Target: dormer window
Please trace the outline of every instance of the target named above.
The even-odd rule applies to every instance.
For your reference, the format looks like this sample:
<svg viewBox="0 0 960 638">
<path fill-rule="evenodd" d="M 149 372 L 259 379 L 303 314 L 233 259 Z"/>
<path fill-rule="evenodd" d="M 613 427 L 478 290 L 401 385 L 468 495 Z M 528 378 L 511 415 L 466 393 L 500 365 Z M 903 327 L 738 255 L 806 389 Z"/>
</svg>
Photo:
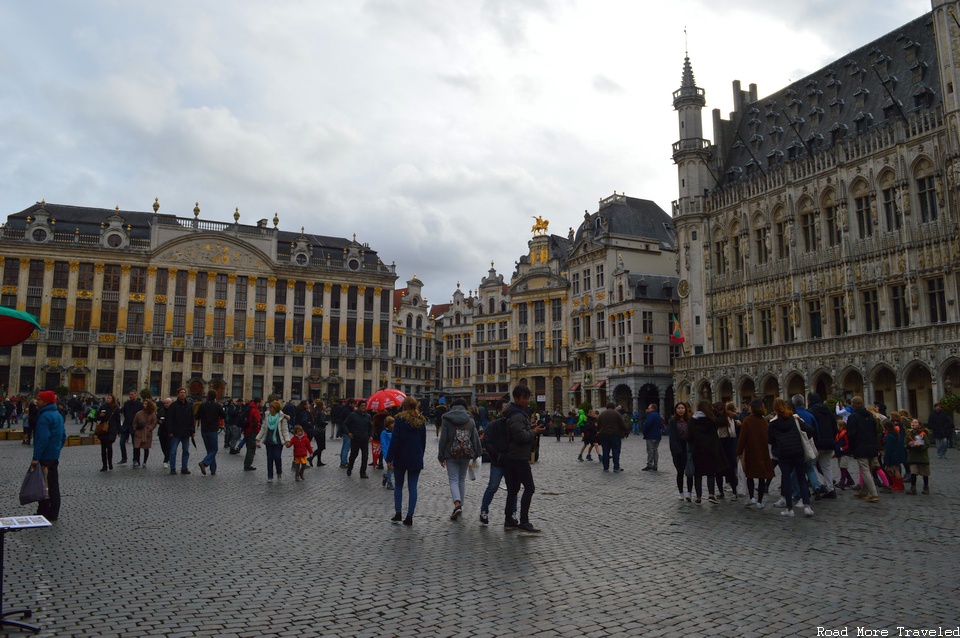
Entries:
<svg viewBox="0 0 960 638">
<path fill-rule="evenodd" d="M 913 83 L 920 83 L 924 78 L 928 65 L 926 62 L 920 61 L 916 61 L 910 68 Z"/>
<path fill-rule="evenodd" d="M 873 117 L 871 113 L 865 113 L 861 111 L 854 119 L 856 126 L 857 134 L 860 135 L 864 134 L 872 123 Z"/>
<path fill-rule="evenodd" d="M 897 115 L 899 111 L 898 106 L 900 106 L 899 100 L 896 104 L 891 98 L 890 100 L 889 97 L 882 107 L 885 120 L 889 120 L 894 119 Z"/>
<path fill-rule="evenodd" d="M 927 86 L 919 86 L 913 91 L 914 104 L 914 108 L 919 109 L 929 108 L 932 104 L 934 95 L 933 91 Z"/>
<path fill-rule="evenodd" d="M 830 128 L 831 138 L 831 143 L 835 144 L 846 136 L 848 129 L 847 125 L 836 123 Z"/>
<path fill-rule="evenodd" d="M 860 86 L 854 94 L 855 102 L 855 108 L 860 109 L 864 107 L 866 100 L 869 95 L 869 90 L 868 90 Z"/>
<path fill-rule="evenodd" d="M 121 248 L 124 242 L 124 236 L 120 233 L 111 233 L 106 236 L 106 244 L 111 248 Z"/>
<path fill-rule="evenodd" d="M 788 158 L 791 162 L 797 160 L 803 151 L 803 145 L 799 142 L 794 141 L 787 149 L 788 154 Z"/>
<path fill-rule="evenodd" d="M 832 118 L 838 118 L 842 111 L 844 104 L 845 104 L 843 100 L 839 98 L 834 98 L 829 104 Z"/>
<path fill-rule="evenodd" d="M 823 120 L 824 110 L 818 107 L 811 110 L 808 115 L 810 117 L 811 123 L 815 126 L 819 125 Z"/>
<path fill-rule="evenodd" d="M 46 228 L 38 227 L 33 230 L 30 236 L 32 240 L 37 243 L 43 243 L 47 242 L 50 236 L 49 232 Z"/>
<path fill-rule="evenodd" d="M 771 168 L 781 163 L 784 155 L 782 151 L 776 150 L 767 154 L 768 166 Z"/>
</svg>

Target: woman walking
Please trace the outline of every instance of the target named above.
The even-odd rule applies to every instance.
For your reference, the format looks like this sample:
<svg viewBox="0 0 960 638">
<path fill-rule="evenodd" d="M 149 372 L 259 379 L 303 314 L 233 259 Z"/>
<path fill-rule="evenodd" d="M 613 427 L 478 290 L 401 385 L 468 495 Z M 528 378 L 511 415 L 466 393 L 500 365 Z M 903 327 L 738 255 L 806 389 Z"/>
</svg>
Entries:
<svg viewBox="0 0 960 638">
<path fill-rule="evenodd" d="M 793 486 L 791 482 L 791 473 L 795 476 L 803 503 L 805 516 L 811 517 L 814 513 L 810 506 L 810 494 L 806 476 L 806 465 L 800 433 L 801 429 L 814 441 L 815 434 L 812 428 L 795 415 L 785 400 L 778 397 L 774 401 L 774 410 L 776 417 L 769 423 L 768 441 L 775 451 L 781 473 L 781 495 L 785 502 L 785 509 L 780 512 L 782 516 L 793 517 Z"/>
<path fill-rule="evenodd" d="M 462 513 L 462 501 L 465 494 L 466 479 L 469 462 L 480 457 L 482 452 L 479 436 L 474 420 L 466 409 L 467 405 L 465 399 L 456 399 L 452 402 L 451 409 L 442 416 L 438 452 L 438 459 L 441 466 L 446 468 L 454 508 L 449 520 L 457 520 Z"/>
<path fill-rule="evenodd" d="M 695 476 L 694 484 L 696 489 L 696 503 L 700 505 L 702 497 L 702 479 L 706 476 L 709 496 L 708 501 L 714 504 L 720 503 L 715 494 L 715 476 L 726 469 L 727 463 L 718 434 L 718 419 L 711 403 L 704 399 L 698 405 L 698 410 L 694 415 L 688 426 L 688 443 L 691 447 Z"/>
<path fill-rule="evenodd" d="M 101 472 L 113 470 L 113 451 L 112 446 L 118 436 L 120 427 L 120 411 L 114 396 L 110 394 L 105 398 L 104 403 L 98 413 L 99 423 L 96 430 L 101 446 L 102 467 Z"/>
<path fill-rule="evenodd" d="M 395 514 L 391 521 L 398 522 L 402 520 L 404 525 L 412 526 L 417 500 L 417 488 L 419 475 L 423 467 L 423 460 L 426 443 L 426 419 L 419 412 L 417 400 L 412 396 L 408 396 L 401 405 L 401 411 L 395 418 L 393 434 L 387 454 L 388 469 L 395 470 L 394 485 Z M 406 480 L 408 483 L 409 497 L 407 515 L 405 520 L 402 516 L 403 487 Z"/>
<path fill-rule="evenodd" d="M 275 400 L 269 404 L 269 411 L 265 421 L 265 425 L 256 436 L 256 444 L 259 448 L 262 442 L 266 447 L 267 461 L 267 481 L 272 482 L 275 469 L 278 481 L 282 475 L 281 457 L 283 448 L 290 440 L 289 418 L 282 411 L 282 405 L 279 400 Z"/>
<path fill-rule="evenodd" d="M 690 416 L 689 408 L 684 402 L 676 404 L 673 414 L 668 421 L 668 436 L 671 455 L 676 471 L 676 482 L 680 501 L 686 498 L 687 503 L 692 500 L 693 482 L 694 474 L 692 462 L 689 458 L 688 439 L 688 420 Z M 686 477 L 686 491 L 684 494 L 684 477 Z"/>
<path fill-rule="evenodd" d="M 314 407 L 312 422 L 312 429 L 313 437 L 316 443 L 314 451 L 309 460 L 310 466 L 313 466 L 313 459 L 316 458 L 316 465 L 319 467 L 325 465 L 321 460 L 322 453 L 325 449 L 325 437 L 327 422 L 325 406 L 322 401 L 317 401 Z"/>
<path fill-rule="evenodd" d="M 736 449 L 736 456 L 743 466 L 748 493 L 747 507 L 753 506 L 758 510 L 763 509 L 763 497 L 767 493 L 770 482 L 774 476 L 774 466 L 769 452 L 768 435 L 768 423 L 765 417 L 766 412 L 763 402 L 756 398 L 750 403 L 751 412 L 742 422 Z M 755 480 L 759 481 L 755 498 Z"/>
<path fill-rule="evenodd" d="M 154 431 L 157 426 L 157 411 L 156 404 L 150 400 L 146 400 L 143 405 L 143 409 L 136 414 L 133 421 L 133 467 L 145 467 L 152 445 Z M 141 450 L 143 455 L 142 463 L 140 458 Z"/>
</svg>

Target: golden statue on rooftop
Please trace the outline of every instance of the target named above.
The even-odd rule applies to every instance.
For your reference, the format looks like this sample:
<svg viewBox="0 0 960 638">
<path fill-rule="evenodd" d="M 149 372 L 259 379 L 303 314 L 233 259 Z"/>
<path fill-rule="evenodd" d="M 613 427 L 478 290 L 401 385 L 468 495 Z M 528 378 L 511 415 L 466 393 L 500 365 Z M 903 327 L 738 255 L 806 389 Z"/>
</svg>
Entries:
<svg viewBox="0 0 960 638">
<path fill-rule="evenodd" d="M 542 218 L 542 216 L 532 216 L 535 222 L 532 228 L 532 232 L 536 235 L 545 235 L 547 232 L 549 224 L 549 221 Z"/>
</svg>

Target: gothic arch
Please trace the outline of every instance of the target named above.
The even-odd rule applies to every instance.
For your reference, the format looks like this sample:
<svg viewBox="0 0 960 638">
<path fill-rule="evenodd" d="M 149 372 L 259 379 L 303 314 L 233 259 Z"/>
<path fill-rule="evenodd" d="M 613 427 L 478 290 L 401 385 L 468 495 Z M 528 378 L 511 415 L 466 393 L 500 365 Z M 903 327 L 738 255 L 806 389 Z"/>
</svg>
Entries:
<svg viewBox="0 0 960 638">
<path fill-rule="evenodd" d="M 717 383 L 717 400 L 722 401 L 725 403 L 734 399 L 734 394 L 733 385 L 730 379 L 726 377 L 722 377 Z"/>
<path fill-rule="evenodd" d="M 785 387 L 788 399 L 795 395 L 799 395 L 805 398 L 806 392 L 806 382 L 803 374 L 798 371 L 794 370 L 788 373 L 785 377 L 784 387 Z"/>
<path fill-rule="evenodd" d="M 936 164 L 927 154 L 919 154 L 911 164 L 910 171 L 911 175 L 915 177 L 922 177 L 934 173 Z"/>
<path fill-rule="evenodd" d="M 811 381 L 810 386 L 812 392 L 816 392 L 824 402 L 835 394 L 833 377 L 830 371 L 822 367 L 816 369 L 810 377 Z"/>
<path fill-rule="evenodd" d="M 849 396 L 858 395 L 862 396 L 864 388 L 864 378 L 862 372 L 857 368 L 853 366 L 846 366 L 838 376 L 839 381 L 838 388 L 842 393 L 843 398 L 849 398 Z"/>
<path fill-rule="evenodd" d="M 942 395 L 946 392 L 946 387 L 948 380 L 952 391 L 960 390 L 960 358 L 952 356 L 943 361 L 938 368 L 937 373 L 937 377 L 940 381 L 940 389 Z"/>
<path fill-rule="evenodd" d="M 872 400 L 881 402 L 886 406 L 887 414 L 889 414 L 889 410 L 894 410 L 899 409 L 899 403 L 897 395 L 897 376 L 892 367 L 885 363 L 881 363 L 873 367 L 869 374 L 870 378 L 870 384 L 873 394 Z"/>
<path fill-rule="evenodd" d="M 713 393 L 711 384 L 707 379 L 703 379 L 697 384 L 696 397 L 696 401 L 705 400 L 712 400 Z"/>
<path fill-rule="evenodd" d="M 870 193 L 871 189 L 867 180 L 862 177 L 858 177 L 851 183 L 850 192 L 853 197 L 863 196 Z"/>
<path fill-rule="evenodd" d="M 918 360 L 913 360 L 904 367 L 903 381 L 906 396 L 907 410 L 913 415 L 925 422 L 928 415 L 932 412 L 935 398 L 932 391 L 933 381 L 932 372 L 928 365 Z"/>
<path fill-rule="evenodd" d="M 821 193 L 820 198 L 820 204 L 821 208 L 829 207 L 835 205 L 836 199 L 835 189 L 832 187 L 828 187 Z"/>
</svg>

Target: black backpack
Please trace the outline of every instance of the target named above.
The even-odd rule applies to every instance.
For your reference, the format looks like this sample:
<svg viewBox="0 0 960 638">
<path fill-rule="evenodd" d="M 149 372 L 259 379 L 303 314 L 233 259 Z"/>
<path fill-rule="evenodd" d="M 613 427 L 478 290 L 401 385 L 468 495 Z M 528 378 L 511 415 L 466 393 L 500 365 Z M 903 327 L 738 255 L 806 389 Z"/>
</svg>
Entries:
<svg viewBox="0 0 960 638">
<path fill-rule="evenodd" d="M 502 416 L 489 422 L 484 431 L 483 447 L 484 449 L 484 460 L 493 463 L 498 463 L 504 461 L 510 442 L 510 433 L 507 419 Z"/>
<path fill-rule="evenodd" d="M 236 421 L 237 426 L 241 428 L 241 430 L 245 430 L 249 425 L 250 409 L 249 404 L 242 409 Z"/>
</svg>

